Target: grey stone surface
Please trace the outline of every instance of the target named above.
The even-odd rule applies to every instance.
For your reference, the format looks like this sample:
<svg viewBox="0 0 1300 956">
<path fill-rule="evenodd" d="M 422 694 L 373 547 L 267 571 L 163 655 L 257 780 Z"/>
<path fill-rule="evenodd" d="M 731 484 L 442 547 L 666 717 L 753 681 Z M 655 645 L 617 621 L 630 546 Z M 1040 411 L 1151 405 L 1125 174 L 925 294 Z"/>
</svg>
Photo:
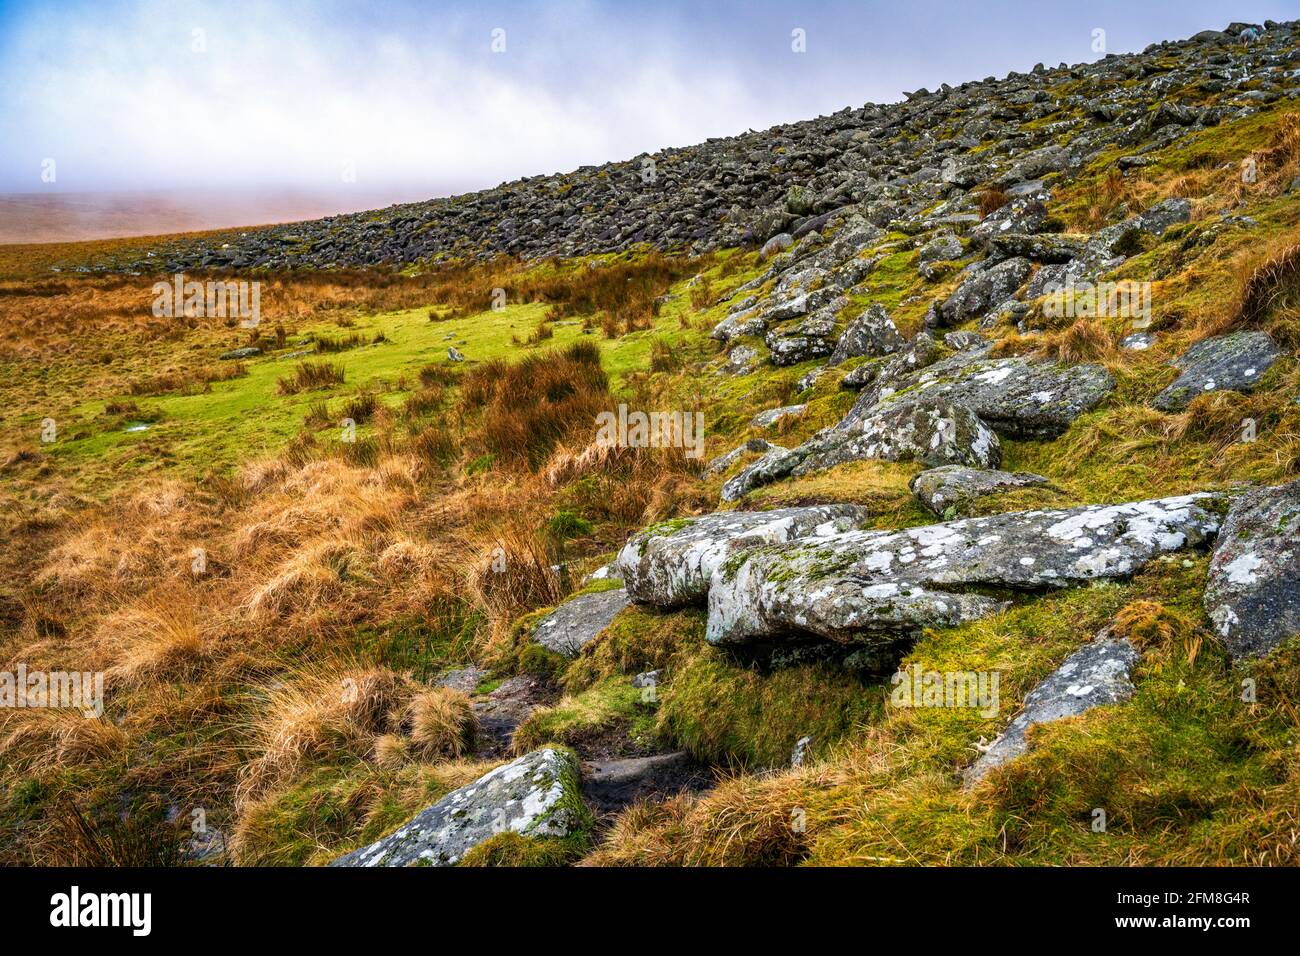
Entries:
<svg viewBox="0 0 1300 956">
<path fill-rule="evenodd" d="M 761 458 L 747 466 L 725 483 L 720 494 L 721 500 L 725 502 L 737 501 L 754 489 L 788 476 L 803 459 L 803 455 L 781 446 L 773 446 Z"/>
<path fill-rule="evenodd" d="M 705 475 L 716 475 L 724 473 L 747 453 L 764 453 L 776 447 L 771 442 L 761 438 L 754 438 L 748 440 L 730 451 L 711 460 L 706 468 Z"/>
<path fill-rule="evenodd" d="M 1070 366 L 1034 361 L 1021 357 L 971 359 L 971 353 L 960 353 L 895 381 L 892 391 L 924 396 L 927 400 L 965 405 L 998 433 L 1011 438 L 1051 438 L 1063 433 L 1078 416 L 1096 407 L 1114 388 L 1114 380 L 1102 365 L 1086 364 Z M 865 391 L 837 429 L 848 429 L 877 411 L 876 404 L 900 399 Z"/>
<path fill-rule="evenodd" d="M 752 427 L 765 428 L 771 428 L 784 419 L 801 416 L 806 408 L 805 404 L 795 404 L 766 410 L 755 415 L 751 422 Z"/>
<path fill-rule="evenodd" d="M 855 505 L 833 504 L 755 512 L 728 511 L 652 526 L 633 536 L 619 554 L 618 563 L 630 596 L 636 601 L 668 608 L 703 602 L 712 572 L 730 557 L 752 548 L 826 536 L 846 529 L 869 516 L 867 509 Z"/>
<path fill-rule="evenodd" d="M 579 801 L 580 771 L 576 758 L 567 751 L 547 747 L 525 755 L 486 774 L 474 783 L 448 794 L 389 835 L 364 848 L 334 860 L 331 866 L 453 866 L 470 850 L 500 832 L 512 832 L 531 837 L 567 837 L 582 820 L 575 801 Z"/>
<path fill-rule="evenodd" d="M 1128 700 L 1134 691 L 1130 673 L 1141 656 L 1129 641 L 1110 639 L 1103 635 L 1074 653 L 1055 671 L 1041 682 L 1026 696 L 1022 712 L 963 775 L 968 786 L 978 782 L 993 769 L 1027 752 L 1029 748 L 1027 734 L 1032 727 L 1079 715 L 1093 708 Z"/>
<path fill-rule="evenodd" d="M 999 467 L 1001 454 L 998 433 L 1014 438 L 1051 438 L 1063 432 L 1075 418 L 1097 406 L 1115 386 L 1104 366 L 1093 364 L 1065 366 L 1019 358 L 987 359 L 987 348 L 973 347 L 936 362 L 934 340 L 922 333 L 908 350 L 870 369 L 875 372 L 844 419 L 793 449 L 774 450 L 736 476 L 724 487 L 723 500 L 736 500 L 756 488 L 793 474 L 803 475 L 848 461 L 869 458 L 892 460 L 919 460 L 931 465 L 958 464 L 987 469 Z M 926 365 L 912 372 L 912 361 Z"/>
<path fill-rule="evenodd" d="M 1090 245 L 1105 255 L 1115 255 L 1122 240 L 1128 235 L 1138 232 L 1159 235 L 1171 226 L 1190 220 L 1191 202 L 1182 198 L 1170 198 L 1157 203 L 1147 210 L 1120 223 L 1102 229 L 1091 240 Z"/>
<path fill-rule="evenodd" d="M 1023 257 L 1016 257 L 991 266 L 980 262 L 968 269 L 968 276 L 963 282 L 940 307 L 940 311 L 947 324 L 959 324 L 974 318 L 982 317 L 1017 290 L 1031 274 L 1031 263 Z"/>
<path fill-rule="evenodd" d="M 828 364 L 833 366 L 853 357 L 864 356 L 884 356 L 898 351 L 904 346 L 905 341 L 883 307 L 878 305 L 872 305 L 851 322 L 836 344 Z"/>
<path fill-rule="evenodd" d="M 956 331 L 947 333 L 943 337 L 944 344 L 957 351 L 963 351 L 980 348 L 990 344 L 989 340 L 984 336 L 978 333 L 969 331 Z"/>
<path fill-rule="evenodd" d="M 1198 395 L 1217 390 L 1253 391 L 1262 376 L 1280 356 L 1281 352 L 1268 334 L 1260 331 L 1240 331 L 1203 340 L 1195 344 L 1173 363 L 1181 372 L 1178 378 L 1155 398 L 1152 404 L 1162 411 L 1181 411 Z"/>
<path fill-rule="evenodd" d="M 583 594 L 567 600 L 538 622 L 532 629 L 531 640 L 549 650 L 567 657 L 576 657 L 583 647 L 597 636 L 630 601 L 625 589 L 619 588 Z"/>
<path fill-rule="evenodd" d="M 951 233 L 944 233 L 935 236 L 922 246 L 918 254 L 918 262 L 945 261 L 960 259 L 963 255 L 963 248 L 959 239 Z"/>
<path fill-rule="evenodd" d="M 471 696 L 488 675 L 487 671 L 477 666 L 473 666 L 447 671 L 436 679 L 435 686 L 446 687 Z"/>
<path fill-rule="evenodd" d="M 966 516 L 973 504 L 981 498 L 1029 486 L 1047 484 L 1048 478 L 1032 473 L 978 469 L 957 465 L 949 465 L 927 470 L 913 477 L 909 486 L 918 499 L 935 514 L 949 519 Z"/>
<path fill-rule="evenodd" d="M 835 347 L 834 331 L 835 327 L 834 308 L 828 307 L 796 322 L 769 331 L 764 340 L 770 351 L 772 363 L 778 366 L 792 366 L 811 359 L 830 355 Z"/>
<path fill-rule="evenodd" d="M 261 349 L 253 346 L 247 346 L 221 353 L 218 357 L 219 360 L 238 360 L 255 356 L 261 354 Z"/>
<path fill-rule="evenodd" d="M 1220 636 L 1234 657 L 1259 656 L 1300 631 L 1300 480 L 1281 486 L 1248 490 L 1232 504 L 1210 566 L 1204 600 L 1206 610 Z"/>
<path fill-rule="evenodd" d="M 996 468 L 1001 459 L 1001 446 L 997 435 L 964 405 L 930 400 L 923 395 L 915 400 L 889 403 L 880 407 L 851 430 L 830 430 L 802 445 L 796 452 L 802 458 L 791 473 L 797 476 L 809 474 L 855 460 L 919 461 L 932 466 L 956 463 L 982 468 Z"/>
<path fill-rule="evenodd" d="M 920 332 L 897 354 L 858 367 L 843 378 L 841 388 L 864 390 L 865 397 L 858 401 L 863 404 L 876 401 L 891 394 L 904 384 L 912 374 L 936 362 L 942 352 L 929 332 Z"/>
<path fill-rule="evenodd" d="M 1114 505 L 1009 513 L 894 531 L 848 531 L 821 535 L 810 541 L 754 550 L 738 560 L 716 563 L 708 587 L 708 641 L 720 644 L 741 644 L 793 634 L 810 634 L 847 644 L 881 644 L 925 627 L 953 625 L 993 613 L 1005 606 L 1002 600 L 968 590 L 972 585 L 1017 590 L 1048 589 L 1131 575 L 1159 554 L 1203 544 L 1217 532 L 1220 519 L 1210 507 L 1219 499 L 1203 494 Z"/>
<path fill-rule="evenodd" d="M 732 375 L 745 374 L 753 371 L 759 363 L 759 352 L 751 346 L 740 344 L 731 349 L 724 367 L 725 371 Z"/>
</svg>

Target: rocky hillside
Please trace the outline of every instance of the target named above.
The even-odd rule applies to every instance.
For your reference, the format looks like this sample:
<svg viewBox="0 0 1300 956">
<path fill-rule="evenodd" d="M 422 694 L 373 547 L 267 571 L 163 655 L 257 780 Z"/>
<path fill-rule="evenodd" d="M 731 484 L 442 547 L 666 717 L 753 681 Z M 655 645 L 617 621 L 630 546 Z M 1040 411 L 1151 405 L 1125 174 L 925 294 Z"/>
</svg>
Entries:
<svg viewBox="0 0 1300 956">
<path fill-rule="evenodd" d="M 351 865 L 1295 864 L 1300 843 L 1300 192 L 1300 24 L 1238 24 L 1129 55 L 911 94 L 909 100 L 447 200 L 266 230 L 71 252 L 61 269 L 111 265 L 124 275 L 17 279 L 4 290 L 22 334 L 7 347 L 1 397 L 32 434 L 48 418 L 62 437 L 4 459 L 7 558 L 0 593 L 3 657 L 107 674 L 103 721 L 25 710 L 0 714 L 0 752 L 19 773 L 0 803 L 0 860 L 59 854 L 69 832 L 99 834 L 84 851 L 140 863 L 140 847 L 177 847 L 171 825 L 201 807 L 211 830 L 183 834 L 173 861 Z M 149 300 L 142 266 L 261 277 L 274 333 L 201 317 L 129 324 Z M 119 309 L 86 321 L 87 298 Z"/>
<path fill-rule="evenodd" d="M 261 230 L 213 243 L 197 240 L 168 252 L 168 268 L 393 265 L 471 255 L 573 256 L 622 250 L 644 243 L 660 249 L 706 250 L 760 244 L 783 231 L 802 236 L 851 209 L 876 227 L 914 233 L 939 225 L 968 223 L 976 208 L 969 192 L 976 186 L 1025 184 L 1049 175 L 1066 178 L 1108 149 L 1131 150 L 1122 167 L 1140 168 L 1146 154 L 1191 132 L 1245 117 L 1294 93 L 1294 72 L 1300 65 L 1291 24 L 1239 24 L 1180 41 L 1157 43 L 1138 55 L 1109 55 L 1094 63 L 1046 68 L 910 93 L 905 103 L 848 109 L 825 117 L 551 176 L 535 176 L 478 193 Z"/>
</svg>

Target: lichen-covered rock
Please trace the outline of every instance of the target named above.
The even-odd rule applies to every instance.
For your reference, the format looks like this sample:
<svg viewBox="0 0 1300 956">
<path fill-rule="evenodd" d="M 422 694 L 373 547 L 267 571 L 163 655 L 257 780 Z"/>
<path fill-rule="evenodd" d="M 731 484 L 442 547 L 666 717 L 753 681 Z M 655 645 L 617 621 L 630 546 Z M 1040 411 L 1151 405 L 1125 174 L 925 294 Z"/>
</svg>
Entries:
<svg viewBox="0 0 1300 956">
<path fill-rule="evenodd" d="M 1021 358 L 987 359 L 988 346 L 976 346 L 936 362 L 937 345 L 923 332 L 906 352 L 855 369 L 846 379 L 864 370 L 872 373 L 852 409 L 840 422 L 792 450 L 773 451 L 740 473 L 724 489 L 723 500 L 734 500 L 760 486 L 793 474 L 802 475 L 847 461 L 868 458 L 923 461 L 931 465 L 958 464 L 987 469 L 1000 465 L 1000 446 L 995 433 L 1014 438 L 1052 438 L 1064 431 L 1075 418 L 1096 406 L 1113 388 L 1113 378 L 1101 364 L 1063 366 Z M 946 426 L 941 433 L 922 428 L 937 411 L 938 418 L 957 423 L 956 434 Z M 913 361 L 925 366 L 911 371 Z"/>
<path fill-rule="evenodd" d="M 1037 232 L 1041 229 L 1047 218 L 1047 209 L 1043 202 L 1044 194 L 1031 194 L 1014 198 L 991 213 L 971 229 L 971 236 L 977 243 L 986 244 L 995 236 L 1008 233 L 1024 234 Z"/>
<path fill-rule="evenodd" d="M 554 748 L 541 748 L 493 770 L 467 786 L 450 793 L 386 837 L 333 861 L 331 866 L 447 866 L 456 864 L 468 851 L 500 832 L 511 832 L 530 837 L 565 837 L 585 827 L 587 814 L 581 800 L 579 763 L 571 752 Z"/>
<path fill-rule="evenodd" d="M 1089 245 L 1103 254 L 1110 256 L 1116 255 L 1126 237 L 1134 233 L 1145 233 L 1158 236 L 1172 225 L 1189 221 L 1191 208 L 1190 202 L 1184 198 L 1170 198 L 1157 203 L 1147 210 L 1120 223 L 1104 228 L 1094 235 Z"/>
<path fill-rule="evenodd" d="M 1282 354 L 1267 332 L 1246 330 L 1209 338 L 1195 344 L 1172 363 L 1181 371 L 1180 376 L 1156 397 L 1152 404 L 1158 409 L 1169 412 L 1183 410 L 1197 395 L 1216 390 L 1252 391 L 1262 376 Z"/>
<path fill-rule="evenodd" d="M 530 639 L 548 650 L 569 658 L 576 657 L 583 647 L 601 633 L 630 601 L 623 587 L 580 595 L 564 602 L 535 624 L 531 630 Z"/>
<path fill-rule="evenodd" d="M 868 510 L 857 505 L 834 504 L 756 512 L 716 512 L 699 518 L 671 521 L 651 527 L 630 538 L 616 560 L 629 594 L 635 601 L 665 607 L 674 607 L 703 602 L 713 571 L 731 556 L 753 548 L 818 538 L 844 531 L 869 517 Z"/>
<path fill-rule="evenodd" d="M 918 263 L 955 260 L 961 258 L 963 254 L 963 248 L 959 239 L 951 233 L 944 233 L 935 236 L 923 245 L 918 253 Z"/>
<path fill-rule="evenodd" d="M 776 447 L 771 442 L 761 438 L 754 438 L 748 440 L 730 451 L 711 460 L 705 470 L 705 474 L 710 476 L 723 474 L 734 464 L 747 453 L 764 453 Z"/>
<path fill-rule="evenodd" d="M 1236 500 L 1229 511 L 1211 563 L 1204 598 L 1205 608 L 1217 631 L 1234 657 L 1261 655 L 1300 631 L 1300 479 L 1279 487 L 1251 489 Z"/>
<path fill-rule="evenodd" d="M 874 303 L 858 317 L 852 321 L 837 342 L 828 364 L 835 365 L 851 357 L 866 356 L 882 356 L 896 352 L 905 345 L 905 341 L 883 307 Z"/>
<path fill-rule="evenodd" d="M 1032 266 L 1026 258 L 1016 257 L 991 266 L 983 262 L 970 266 L 968 277 L 940 307 L 940 312 L 947 323 L 951 325 L 960 324 L 970 319 L 984 316 L 995 306 L 1012 295 L 1029 276 Z"/>
<path fill-rule="evenodd" d="M 828 308 L 807 317 L 791 326 L 775 329 L 769 332 L 764 340 L 770 351 L 772 364 L 782 367 L 799 364 L 810 359 L 830 355 L 834 349 L 834 313 Z"/>
<path fill-rule="evenodd" d="M 965 405 L 998 433 L 1011 438 L 1051 438 L 1066 430 L 1074 419 L 1097 406 L 1114 388 L 1114 380 L 1101 364 L 1062 365 L 1031 361 L 1023 357 L 980 359 L 969 353 L 959 353 L 894 383 L 894 391 L 923 395 L 929 400 Z M 875 412 L 874 395 L 864 392 L 837 428 L 847 429 Z"/>
<path fill-rule="evenodd" d="M 945 334 L 943 340 L 945 345 L 959 352 L 986 347 L 990 344 L 986 337 L 975 332 L 967 331 L 956 331 Z"/>
<path fill-rule="evenodd" d="M 1024 472 L 1011 472 L 978 469 L 956 465 L 948 465 L 924 471 L 912 478 L 909 487 L 921 502 L 936 514 L 949 519 L 965 516 L 973 504 L 981 498 L 1029 486 L 1046 484 L 1048 479 L 1040 475 Z"/>
<path fill-rule="evenodd" d="M 1029 748 L 1027 735 L 1031 727 L 1079 715 L 1095 707 L 1125 701 L 1135 692 L 1130 674 L 1141 655 L 1130 642 L 1102 636 L 1074 653 L 1055 671 L 1041 682 L 1026 696 L 1023 711 L 963 775 L 967 785 L 975 784 L 993 769 L 1027 752 Z"/>
<path fill-rule="evenodd" d="M 990 238 L 989 243 L 998 254 L 1010 257 L 1022 257 L 1034 262 L 1059 264 L 1068 262 L 1086 254 L 1087 237 L 1051 234 L 1004 233 Z"/>
<path fill-rule="evenodd" d="M 804 457 L 791 472 L 798 477 L 854 460 L 919 461 L 933 466 L 956 463 L 982 468 L 996 468 L 1001 459 L 1001 446 L 996 434 L 964 405 L 929 401 L 923 396 L 915 401 L 902 401 L 882 406 L 852 430 L 824 432 L 796 450 Z"/>
<path fill-rule="evenodd" d="M 741 344 L 733 347 L 728 355 L 724 369 L 727 373 L 735 375 L 744 374 L 754 371 L 759 361 L 759 352 L 751 346 Z"/>
<path fill-rule="evenodd" d="M 770 450 L 760 458 L 743 469 L 724 484 L 720 493 L 721 500 L 728 502 L 738 500 L 754 489 L 781 479 L 789 475 L 800 463 L 805 456 L 801 453 L 779 446 L 773 446 Z"/>
<path fill-rule="evenodd" d="M 955 624 L 997 612 L 1005 602 L 964 590 L 974 585 L 1010 589 L 1043 589 L 1131 575 L 1159 554 L 1201 544 L 1217 532 L 1220 518 L 1209 508 L 1217 496 L 1202 494 L 1115 505 L 1008 513 L 889 532 L 853 531 L 823 535 L 812 541 L 759 549 L 719 565 L 708 586 L 709 615 L 706 638 L 717 644 L 738 644 L 794 633 L 811 634 L 848 644 L 884 643 L 925 627 Z"/>
<path fill-rule="evenodd" d="M 904 350 L 877 362 L 864 364 L 853 370 L 841 380 L 841 387 L 848 389 L 865 389 L 869 384 L 873 387 L 865 393 L 872 398 L 859 400 L 874 402 L 895 392 L 911 374 L 936 362 L 941 353 L 937 343 L 927 332 L 920 332 L 909 342 Z"/>
<path fill-rule="evenodd" d="M 757 414 L 751 421 L 751 426 L 759 428 L 771 428 L 784 419 L 802 415 L 806 408 L 806 404 L 795 404 L 766 410 Z"/>
</svg>

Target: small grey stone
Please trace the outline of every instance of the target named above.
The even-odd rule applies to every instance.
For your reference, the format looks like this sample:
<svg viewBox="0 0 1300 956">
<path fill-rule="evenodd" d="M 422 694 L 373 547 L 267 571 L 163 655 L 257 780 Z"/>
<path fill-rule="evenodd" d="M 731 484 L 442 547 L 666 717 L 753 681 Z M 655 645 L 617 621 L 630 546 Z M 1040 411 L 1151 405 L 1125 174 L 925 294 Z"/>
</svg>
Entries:
<svg viewBox="0 0 1300 956">
<path fill-rule="evenodd" d="M 597 636 L 629 602 L 627 590 L 619 588 L 580 595 L 561 604 L 532 628 L 531 641 L 568 658 L 576 657 L 583 647 Z"/>
<path fill-rule="evenodd" d="M 968 786 L 978 782 L 991 770 L 1027 752 L 1029 748 L 1027 733 L 1032 726 L 1079 715 L 1094 707 L 1126 701 L 1135 691 L 1129 674 L 1141 656 L 1129 641 L 1112 639 L 1102 636 L 1074 653 L 1055 671 L 1041 682 L 1026 696 L 1023 711 L 963 775 Z"/>
<path fill-rule="evenodd" d="M 949 519 L 966 515 L 977 499 L 1024 487 L 1046 484 L 1048 479 L 1040 475 L 1030 473 L 975 469 L 958 465 L 950 465 L 924 471 L 912 478 L 909 486 L 918 499 L 936 514 Z"/>
<path fill-rule="evenodd" d="M 633 677 L 631 683 L 633 687 L 638 689 L 657 686 L 658 680 L 659 672 L 657 669 L 637 674 Z"/>
<path fill-rule="evenodd" d="M 805 404 L 796 404 L 767 410 L 755 415 L 750 424 L 754 427 L 761 428 L 771 428 L 785 419 L 802 415 L 806 408 Z"/>
<path fill-rule="evenodd" d="M 476 689 L 488 675 L 486 670 L 476 666 L 469 667 L 448 671 L 435 680 L 435 686 L 449 688 L 471 696 Z"/>
<path fill-rule="evenodd" d="M 500 832 L 511 832 L 533 837 L 561 837 L 569 835 L 581 821 L 572 801 L 582 799 L 577 792 L 581 772 L 576 758 L 568 751 L 543 747 L 495 769 L 474 782 L 447 795 L 389 835 L 364 848 L 352 852 L 332 861 L 331 866 L 405 866 L 418 865 L 453 866 L 470 850 Z"/>
<path fill-rule="evenodd" d="M 1173 363 L 1182 374 L 1151 403 L 1158 409 L 1169 412 L 1183 410 L 1198 394 L 1219 390 L 1253 391 L 1262 376 L 1282 354 L 1267 332 L 1246 330 L 1206 339 L 1194 345 Z"/>
<path fill-rule="evenodd" d="M 711 460 L 706 468 L 705 473 L 708 476 L 718 475 L 724 473 L 737 461 L 747 453 L 764 453 L 776 447 L 764 438 L 752 438 L 726 453 Z"/>
</svg>

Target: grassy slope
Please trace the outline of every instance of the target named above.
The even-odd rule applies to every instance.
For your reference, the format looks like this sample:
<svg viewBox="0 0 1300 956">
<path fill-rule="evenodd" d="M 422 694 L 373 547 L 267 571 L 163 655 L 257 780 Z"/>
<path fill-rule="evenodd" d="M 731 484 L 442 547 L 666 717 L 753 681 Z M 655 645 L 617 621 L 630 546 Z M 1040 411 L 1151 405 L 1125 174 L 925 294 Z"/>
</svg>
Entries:
<svg viewBox="0 0 1300 956">
<path fill-rule="evenodd" d="M 599 862 L 1293 863 L 1300 776 L 1296 750 L 1297 646 L 1287 647 L 1262 664 L 1232 666 L 1210 638 L 1200 603 L 1206 561 L 1178 557 L 1125 582 L 1023 599 L 1003 614 L 960 628 L 926 634 L 903 661 L 926 669 L 1000 672 L 1003 709 L 992 719 L 966 711 L 889 709 L 884 685 L 813 664 L 769 674 L 741 666 L 702 644 L 699 612 L 626 611 L 606 635 L 560 675 L 572 698 L 529 722 L 537 742 L 625 719 L 646 734 L 647 720 L 616 679 L 655 666 L 666 675 L 654 728 L 664 746 L 685 746 L 718 764 L 750 769 L 782 764 L 799 736 L 815 737 L 811 767 L 774 775 L 741 774 L 704 800 L 627 813 L 592 859 Z M 1297 473 L 1299 375 L 1294 357 L 1279 362 L 1260 397 L 1220 396 L 1182 416 L 1159 416 L 1145 404 L 1173 375 L 1164 363 L 1210 326 L 1236 287 L 1236 260 L 1256 261 L 1264 238 L 1295 237 L 1300 218 L 1295 199 L 1246 198 L 1260 231 L 1217 227 L 1213 208 L 1126 264 L 1124 274 L 1160 276 L 1156 325 L 1166 331 L 1158 350 L 1100 355 L 1120 380 L 1117 394 L 1055 442 L 1006 442 L 1004 467 L 1043 472 L 1059 490 L 1020 492 L 994 500 L 997 509 L 1136 499 L 1255 480 L 1277 483 Z M 394 409 L 415 390 L 418 371 L 455 344 L 474 362 L 518 357 L 546 306 L 528 304 L 432 323 L 425 308 L 357 316 L 347 332 L 383 333 L 386 342 L 324 357 L 346 367 L 346 383 L 323 392 L 279 396 L 275 382 L 295 364 L 265 357 L 248 362 L 248 374 L 198 395 L 135 398 L 99 388 L 93 366 L 4 364 L 4 397 L 22 430 L 35 429 L 53 400 L 64 436 L 38 471 L 21 466 L 4 474 L 11 493 L 30 501 L 56 479 L 101 498 L 151 476 L 190 478 L 229 472 L 250 456 L 275 452 L 300 433 L 309 405 L 326 397 L 332 411 L 364 389 Z M 653 340 L 660 337 L 689 362 L 709 355 L 706 331 L 726 307 L 691 310 L 691 288 L 682 279 L 650 329 L 609 340 L 579 332 L 580 316 L 558 322 L 544 348 L 595 340 L 616 396 L 657 397 L 661 407 L 707 408 L 708 454 L 722 453 L 750 435 L 753 413 L 797 398 L 810 406 L 777 440 L 792 444 L 839 417 L 854 399 L 826 375 L 808 395 L 795 396 L 794 382 L 815 363 L 727 378 L 693 366 L 647 376 Z M 367 753 L 347 749 L 292 776 L 242 816 L 247 862 L 319 862 L 373 837 L 461 779 L 457 763 L 377 773 Z M 1033 753 L 970 793 L 960 790 L 958 772 L 1015 712 L 1024 694 L 1074 648 L 1117 619 L 1148 648 L 1134 702 L 1041 730 Z M 880 528 L 932 521 L 906 491 L 915 464 L 857 463 L 760 491 L 753 504 L 852 499 L 872 505 Z M 1217 167 L 1267 143 L 1272 115 L 1199 134 L 1143 172 L 1144 202 L 1176 189 L 1214 190 L 1224 186 Z M 343 623 L 348 653 L 428 675 L 465 654 L 429 618 Z M 113 780 L 135 757 L 64 762 L 53 777 L 30 765 L 5 787 L 4 832 L 12 836 L 43 816 L 57 793 L 113 795 Z M 929 299 L 947 293 L 953 278 L 927 284 L 914 273 L 912 252 L 892 252 L 869 278 L 870 299 L 889 306 L 906 332 L 914 330 Z M 201 744 L 249 749 L 248 739 L 219 727 L 163 728 L 148 731 L 156 755 Z M 1053 211 L 1068 221 L 1087 218 L 1110 158 L 1103 156 L 1062 197 Z M 184 338 L 140 348 L 140 373 L 182 359 L 192 342 Z M 148 432 L 123 433 L 123 418 L 102 415 L 106 403 L 130 399 L 154 422 Z M 233 723 L 258 719 L 237 685 L 219 707 Z M 708 272 L 720 292 L 758 274 L 749 261 L 725 279 L 716 264 Z M 323 319 L 296 327 L 287 350 L 317 332 L 338 333 L 337 323 Z M 1249 444 L 1233 440 L 1245 413 L 1260 418 L 1260 440 Z M 31 641 L 30 620 L 4 634 L 6 657 Z M 609 538 L 580 544 L 576 558 L 598 560 Z M 1258 704 L 1240 700 L 1241 681 L 1249 675 L 1259 683 Z M 548 492 L 581 512 L 584 498 L 571 487 Z M 310 642 L 276 662 L 293 671 Z M 1108 813 L 1105 833 L 1091 829 L 1097 807 Z M 521 663 L 510 653 L 492 657 L 504 671 Z M 447 477 L 420 493 L 445 494 Z"/>
</svg>

